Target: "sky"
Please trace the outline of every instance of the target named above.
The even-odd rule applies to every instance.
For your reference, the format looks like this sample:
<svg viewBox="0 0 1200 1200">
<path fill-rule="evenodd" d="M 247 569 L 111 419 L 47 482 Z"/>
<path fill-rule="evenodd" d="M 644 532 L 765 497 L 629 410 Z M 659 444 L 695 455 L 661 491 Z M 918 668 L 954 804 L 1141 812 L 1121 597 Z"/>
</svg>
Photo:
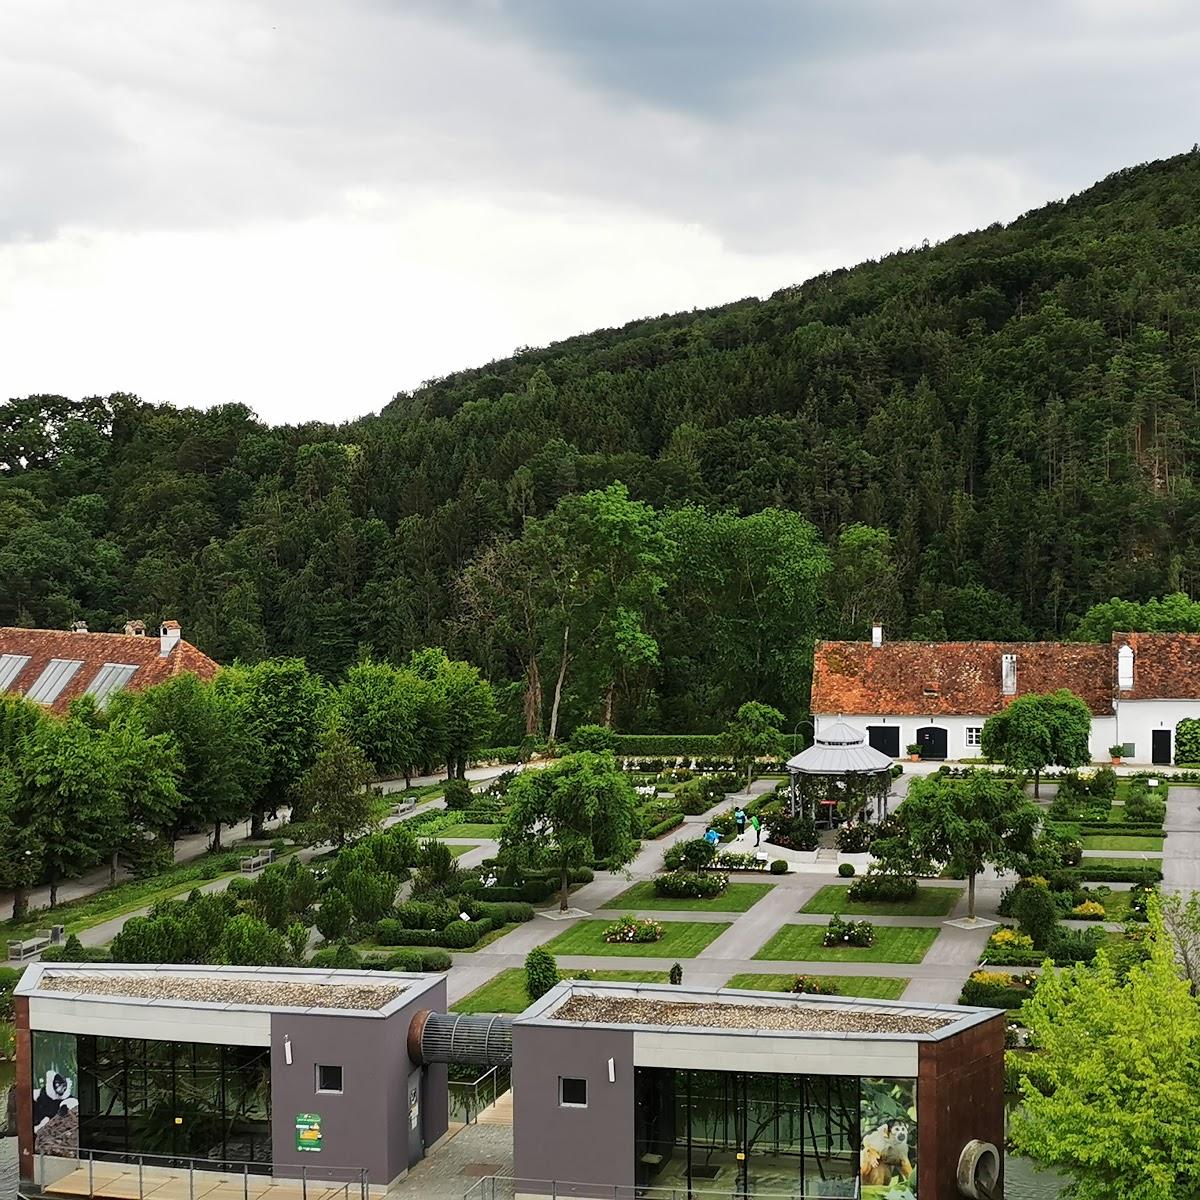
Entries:
<svg viewBox="0 0 1200 1200">
<path fill-rule="evenodd" d="M 352 419 L 431 378 L 595 328 L 770 292 L 833 268 L 1016 216 L 1126 166 L 1186 150 L 1200 137 L 1200 14 L 1189 0 L 479 0 L 6 0 L 0 6 L 0 395 L 137 393 L 148 401 L 201 406 L 239 400 L 270 422 Z"/>
</svg>

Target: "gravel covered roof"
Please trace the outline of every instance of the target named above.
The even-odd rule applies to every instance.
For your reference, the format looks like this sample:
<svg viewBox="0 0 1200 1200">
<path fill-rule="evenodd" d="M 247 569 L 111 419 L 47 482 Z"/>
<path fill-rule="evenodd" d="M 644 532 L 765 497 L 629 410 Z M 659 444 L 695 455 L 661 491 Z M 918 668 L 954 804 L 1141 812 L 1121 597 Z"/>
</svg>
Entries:
<svg viewBox="0 0 1200 1200">
<path fill-rule="evenodd" d="M 310 1008 L 377 1011 L 388 1005 L 406 990 L 406 985 L 398 982 L 372 983 L 311 982 L 298 979 L 241 978 L 204 974 L 172 975 L 157 972 L 145 975 L 116 975 L 96 972 L 48 973 L 41 975 L 38 985 L 40 990 L 85 995 L 268 1007 Z"/>
<path fill-rule="evenodd" d="M 662 1000 L 632 996 L 574 993 L 550 1014 L 551 1019 L 565 1022 L 738 1029 L 865 1034 L 929 1034 L 954 1023 L 953 1018 L 926 1016 L 899 1010 L 827 1005 L 808 1005 L 800 1001 L 785 1004 L 737 1003 L 720 1001 Z"/>
</svg>

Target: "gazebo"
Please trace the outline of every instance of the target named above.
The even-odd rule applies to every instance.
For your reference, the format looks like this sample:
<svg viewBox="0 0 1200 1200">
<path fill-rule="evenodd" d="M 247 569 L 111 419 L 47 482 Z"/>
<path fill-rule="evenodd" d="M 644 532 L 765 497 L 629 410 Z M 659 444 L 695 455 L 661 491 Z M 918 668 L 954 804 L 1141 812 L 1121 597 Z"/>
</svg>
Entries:
<svg viewBox="0 0 1200 1200">
<path fill-rule="evenodd" d="M 817 735 L 812 745 L 785 763 L 791 781 L 790 810 L 794 817 L 799 801 L 805 814 L 824 827 L 834 827 L 839 817 L 850 819 L 857 816 L 874 801 L 880 817 L 887 816 L 887 799 L 890 792 L 892 761 L 888 756 L 868 745 L 863 732 L 840 720 Z"/>
</svg>

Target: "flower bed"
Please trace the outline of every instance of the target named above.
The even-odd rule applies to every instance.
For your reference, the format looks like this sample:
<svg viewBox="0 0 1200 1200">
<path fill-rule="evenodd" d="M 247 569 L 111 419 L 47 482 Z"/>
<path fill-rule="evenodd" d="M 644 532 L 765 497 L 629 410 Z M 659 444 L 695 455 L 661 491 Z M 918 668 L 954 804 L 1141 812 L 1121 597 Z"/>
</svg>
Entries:
<svg viewBox="0 0 1200 1200">
<path fill-rule="evenodd" d="M 1027 972 L 1019 976 L 1013 976 L 1006 972 L 975 970 L 964 984 L 959 1000 L 960 1004 L 979 1007 L 1018 1008 L 1033 992 L 1037 979 L 1036 974 Z"/>
<path fill-rule="evenodd" d="M 766 864 L 753 853 L 730 852 L 719 852 L 715 860 L 715 865 L 722 870 L 749 871 L 766 869 Z"/>
<path fill-rule="evenodd" d="M 803 974 L 796 974 L 791 989 L 792 993 L 819 995 L 840 995 L 840 988 L 830 980 L 815 976 Z"/>
<path fill-rule="evenodd" d="M 854 901 L 876 901 L 895 902 L 912 901 L 918 896 L 918 883 L 915 876 L 892 875 L 879 872 L 868 872 L 848 888 L 847 899 Z"/>
<path fill-rule="evenodd" d="M 864 920 L 846 922 L 836 915 L 829 920 L 822 946 L 829 947 L 851 946 L 856 947 L 871 947 L 875 941 L 875 931 L 872 923 Z"/>
<path fill-rule="evenodd" d="M 1085 900 L 1071 908 L 1072 918 L 1083 920 L 1104 920 L 1106 915 L 1105 906 L 1096 900 Z"/>
<path fill-rule="evenodd" d="M 646 944 L 660 941 L 665 933 L 662 924 L 649 918 L 639 918 L 627 915 L 605 928 L 602 939 L 609 944 Z"/>
<path fill-rule="evenodd" d="M 1033 942 L 1031 937 L 1009 926 L 1003 926 L 993 932 L 989 938 L 986 949 L 989 954 L 994 950 L 1002 953 L 1009 950 L 1033 951 Z"/>
</svg>

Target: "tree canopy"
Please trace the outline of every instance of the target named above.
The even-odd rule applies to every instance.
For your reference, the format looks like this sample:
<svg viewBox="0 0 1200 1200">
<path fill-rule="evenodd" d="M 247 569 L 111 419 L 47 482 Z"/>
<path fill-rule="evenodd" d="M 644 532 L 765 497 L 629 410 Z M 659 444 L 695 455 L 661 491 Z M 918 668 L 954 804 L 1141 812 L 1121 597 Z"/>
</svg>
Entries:
<svg viewBox="0 0 1200 1200">
<path fill-rule="evenodd" d="M 1089 740 L 1091 729 L 1091 713 L 1086 704 L 1069 690 L 1061 689 L 1049 694 L 1029 694 L 1017 697 L 1003 709 L 986 720 L 982 729 L 981 748 L 985 757 L 1033 776 L 1037 796 L 1040 773 L 1049 766 L 1073 768 L 1085 765 L 1090 761 Z"/>
</svg>

